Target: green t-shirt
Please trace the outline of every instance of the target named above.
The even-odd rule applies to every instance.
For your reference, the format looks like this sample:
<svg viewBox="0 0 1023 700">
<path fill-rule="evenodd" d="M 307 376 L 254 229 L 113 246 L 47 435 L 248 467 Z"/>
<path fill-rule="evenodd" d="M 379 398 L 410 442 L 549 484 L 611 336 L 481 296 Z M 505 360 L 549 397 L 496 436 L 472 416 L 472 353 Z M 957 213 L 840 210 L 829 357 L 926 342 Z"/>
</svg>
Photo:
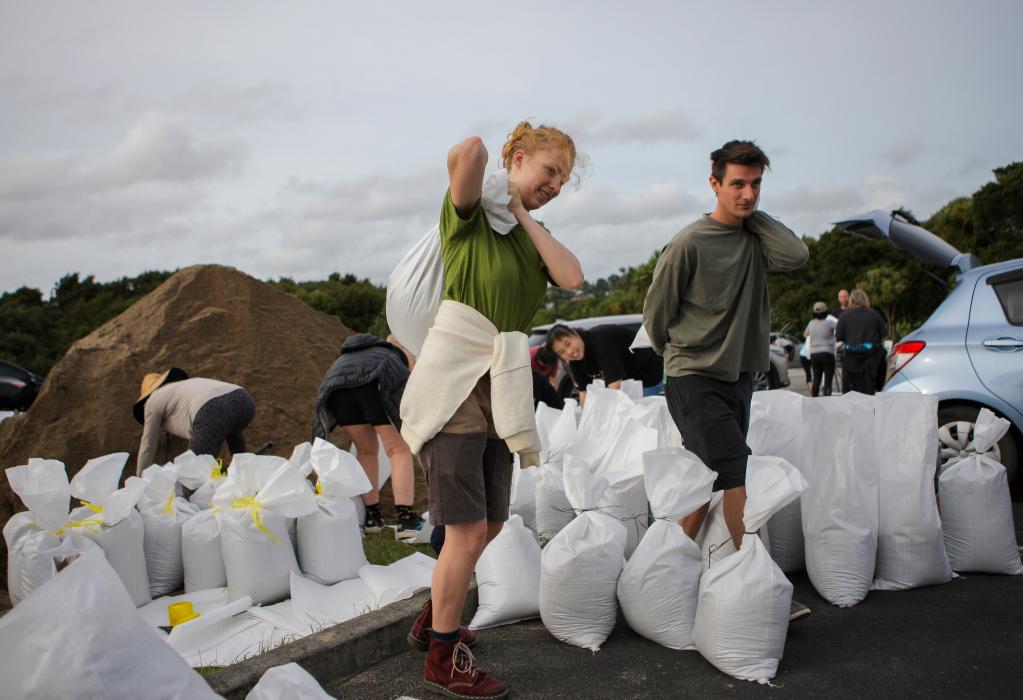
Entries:
<svg viewBox="0 0 1023 700">
<path fill-rule="evenodd" d="M 500 332 L 519 331 L 529 334 L 531 321 L 543 301 L 548 279 L 542 259 L 523 227 L 517 224 L 506 236 L 493 232 L 479 201 L 466 219 L 460 218 L 448 191 L 445 195 L 439 223 L 444 270 L 444 297 L 467 305 L 477 310 L 492 322 Z"/>
</svg>

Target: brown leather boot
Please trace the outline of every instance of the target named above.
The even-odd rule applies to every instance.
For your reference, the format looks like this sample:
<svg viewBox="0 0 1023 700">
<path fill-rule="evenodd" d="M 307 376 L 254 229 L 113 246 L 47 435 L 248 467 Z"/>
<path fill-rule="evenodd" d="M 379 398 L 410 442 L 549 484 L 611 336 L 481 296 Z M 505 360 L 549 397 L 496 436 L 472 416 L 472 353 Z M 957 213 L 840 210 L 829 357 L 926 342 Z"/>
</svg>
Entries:
<svg viewBox="0 0 1023 700">
<path fill-rule="evenodd" d="M 425 652 L 430 648 L 432 620 L 432 600 L 428 598 L 422 610 L 413 625 L 407 637 L 407 641 L 410 647 L 416 650 Z M 474 648 L 478 640 L 477 634 L 465 627 L 459 627 L 460 636 L 459 640 L 469 648 Z"/>
<path fill-rule="evenodd" d="M 428 689 L 454 698 L 471 699 L 483 698 L 490 699 L 506 698 L 507 690 L 501 682 L 475 665 L 475 658 L 467 646 L 460 641 L 446 642 L 431 638 L 430 646 L 424 663 L 423 680 Z"/>
</svg>

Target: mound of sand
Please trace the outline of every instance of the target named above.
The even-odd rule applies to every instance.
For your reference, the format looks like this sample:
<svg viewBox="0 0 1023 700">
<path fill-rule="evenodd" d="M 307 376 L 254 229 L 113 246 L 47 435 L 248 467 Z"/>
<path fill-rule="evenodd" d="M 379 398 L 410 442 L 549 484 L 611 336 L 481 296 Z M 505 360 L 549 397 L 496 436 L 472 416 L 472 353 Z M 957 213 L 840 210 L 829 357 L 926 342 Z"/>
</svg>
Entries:
<svg viewBox="0 0 1023 700">
<path fill-rule="evenodd" d="M 117 451 L 130 452 L 125 476 L 134 473 L 141 430 L 131 413 L 144 374 L 176 366 L 195 376 L 209 377 L 243 385 L 256 400 L 256 416 L 245 432 L 248 449 L 255 450 L 269 440 L 276 444 L 271 453 L 288 456 L 295 444 L 311 439 L 314 396 L 324 373 L 337 357 L 344 339 L 352 333 L 337 318 L 314 310 L 296 298 L 227 266 L 205 265 L 183 269 L 118 316 L 73 345 L 48 376 L 30 411 L 0 423 L 0 469 L 25 463 L 30 456 L 62 460 L 72 476 L 90 458 Z M 0 477 L 0 526 L 24 507 L 5 479 Z M 163 436 L 156 462 L 168 461 L 188 447 L 184 441 Z M 339 430 L 331 437 L 336 443 L 346 439 Z M 0 552 L 0 567 L 6 570 L 6 552 Z M 6 587 L 6 574 L 0 586 Z"/>
</svg>

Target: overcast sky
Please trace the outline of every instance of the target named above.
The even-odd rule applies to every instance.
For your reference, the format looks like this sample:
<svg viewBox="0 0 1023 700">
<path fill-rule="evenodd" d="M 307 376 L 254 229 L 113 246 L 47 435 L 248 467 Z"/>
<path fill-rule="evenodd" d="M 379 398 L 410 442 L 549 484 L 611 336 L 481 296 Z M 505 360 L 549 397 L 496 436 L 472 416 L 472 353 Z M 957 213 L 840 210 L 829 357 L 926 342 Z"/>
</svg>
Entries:
<svg viewBox="0 0 1023 700">
<path fill-rule="evenodd" d="M 1023 158 L 1023 4 L 1016 0 L 807 1 L 490 3 L 486 2 L 185 2 L 0 0 L 0 292 L 26 285 L 48 291 L 63 274 L 75 271 L 101 280 L 206 262 L 229 264 L 260 278 L 322 279 L 335 270 L 382 282 L 406 249 L 436 222 L 446 183 L 445 153 L 459 138 L 478 133 L 486 142 L 494 169 L 506 134 L 523 117 L 565 128 L 589 160 L 578 185 L 535 214 L 579 256 L 590 281 L 643 261 L 688 222 L 713 208 L 707 154 L 731 138 L 753 138 L 772 158 L 760 205 L 801 234 L 817 236 L 842 217 L 877 208 L 908 207 L 923 219 L 955 196 L 970 195 L 991 178 L 991 169 Z"/>
</svg>

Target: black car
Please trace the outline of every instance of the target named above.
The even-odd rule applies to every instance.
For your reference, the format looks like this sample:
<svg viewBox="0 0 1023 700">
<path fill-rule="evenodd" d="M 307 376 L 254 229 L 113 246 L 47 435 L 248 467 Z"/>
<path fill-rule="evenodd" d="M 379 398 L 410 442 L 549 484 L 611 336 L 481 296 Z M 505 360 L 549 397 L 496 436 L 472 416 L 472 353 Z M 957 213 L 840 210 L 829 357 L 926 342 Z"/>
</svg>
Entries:
<svg viewBox="0 0 1023 700">
<path fill-rule="evenodd" d="M 15 411 L 23 411 L 28 409 L 35 399 L 43 382 L 43 377 L 6 361 L 0 360 L 0 410 Z"/>
</svg>

